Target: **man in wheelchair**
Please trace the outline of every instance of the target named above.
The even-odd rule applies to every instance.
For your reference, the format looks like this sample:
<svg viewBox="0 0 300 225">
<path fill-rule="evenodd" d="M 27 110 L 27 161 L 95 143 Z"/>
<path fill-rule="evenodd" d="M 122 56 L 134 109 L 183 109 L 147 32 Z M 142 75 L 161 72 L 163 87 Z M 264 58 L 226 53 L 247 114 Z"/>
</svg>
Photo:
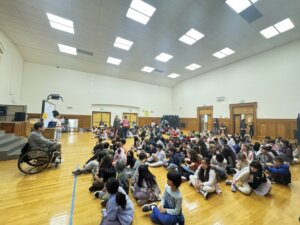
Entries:
<svg viewBox="0 0 300 225">
<path fill-rule="evenodd" d="M 44 125 L 42 122 L 38 122 L 34 124 L 34 131 L 32 131 L 28 138 L 28 142 L 30 146 L 30 148 L 34 150 L 37 149 L 43 150 L 47 152 L 51 155 L 53 156 L 52 159 L 52 163 L 61 163 L 61 144 L 58 143 L 45 138 L 42 134 L 42 133 L 44 130 Z"/>
</svg>

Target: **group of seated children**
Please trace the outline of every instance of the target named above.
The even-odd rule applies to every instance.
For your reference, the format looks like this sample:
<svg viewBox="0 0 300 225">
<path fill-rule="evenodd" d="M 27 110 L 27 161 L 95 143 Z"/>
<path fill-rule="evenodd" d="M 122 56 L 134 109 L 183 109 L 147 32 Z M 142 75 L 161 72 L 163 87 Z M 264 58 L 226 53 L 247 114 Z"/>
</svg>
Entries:
<svg viewBox="0 0 300 225">
<path fill-rule="evenodd" d="M 94 156 L 86 162 L 83 168 L 72 171 L 74 175 L 93 172 L 93 183 L 89 189 L 96 197 L 101 199 L 101 204 L 106 207 L 103 211 L 102 225 L 123 224 L 130 224 L 133 219 L 133 205 L 128 196 L 130 190 L 143 212 L 152 211 L 150 218 L 155 223 L 169 225 L 178 223 L 184 225 L 184 218 L 182 212 L 182 196 L 179 190 L 180 183 L 188 180 L 189 184 L 206 199 L 210 193 L 222 194 L 218 182 L 227 179 L 225 183 L 231 186 L 233 192 L 238 190 L 244 194 L 249 195 L 252 191 L 262 196 L 271 192 L 271 183 L 289 184 L 291 180 L 291 174 L 289 170 L 289 165 L 297 162 L 290 145 L 286 140 L 275 141 L 268 137 L 262 141 L 263 145 L 256 143 L 252 145 L 248 138 L 242 138 L 235 136 L 229 138 L 225 135 L 219 136 L 203 133 L 191 134 L 187 136 L 170 136 L 168 140 L 162 136 L 159 130 L 151 128 L 138 137 L 134 137 L 134 142 L 129 151 L 125 148 L 126 140 L 117 138 L 112 141 L 112 147 L 107 143 L 100 142 L 93 150 Z M 162 196 L 155 175 L 150 172 L 149 167 L 158 167 L 163 166 L 167 168 L 167 185 Z M 138 159 L 133 156 L 137 151 Z M 228 174 L 232 175 L 232 179 L 228 179 Z M 162 201 L 157 207 L 156 201 Z M 128 183 L 131 178 L 131 187 Z"/>
</svg>

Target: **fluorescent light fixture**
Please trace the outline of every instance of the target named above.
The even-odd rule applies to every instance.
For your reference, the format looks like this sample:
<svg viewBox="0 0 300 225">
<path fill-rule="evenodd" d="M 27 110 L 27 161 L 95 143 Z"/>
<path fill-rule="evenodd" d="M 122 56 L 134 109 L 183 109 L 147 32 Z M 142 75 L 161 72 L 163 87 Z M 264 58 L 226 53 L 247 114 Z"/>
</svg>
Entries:
<svg viewBox="0 0 300 225">
<path fill-rule="evenodd" d="M 185 43 L 189 45 L 191 45 L 195 43 L 196 41 L 196 40 L 189 37 L 185 35 L 184 35 L 178 40 Z"/>
<path fill-rule="evenodd" d="M 180 76 L 181 75 L 173 73 L 167 76 L 170 78 L 176 78 Z"/>
<path fill-rule="evenodd" d="M 172 57 L 173 59 L 173 56 L 162 52 L 162 53 L 158 55 L 155 59 L 159 61 L 166 62 L 170 60 Z"/>
<path fill-rule="evenodd" d="M 201 67 L 201 65 L 195 64 L 194 63 L 186 67 L 185 68 L 189 70 L 193 70 L 192 71 L 197 69 Z"/>
<path fill-rule="evenodd" d="M 155 69 L 152 67 L 144 66 L 141 70 L 141 71 L 148 72 L 149 73 L 153 71 Z"/>
<path fill-rule="evenodd" d="M 133 42 L 119 37 L 117 37 L 115 41 L 114 46 L 125 50 L 129 50 L 133 44 Z"/>
<path fill-rule="evenodd" d="M 288 18 L 284 20 L 280 22 L 279 22 L 274 25 L 277 30 L 281 33 L 282 33 L 291 29 L 295 27 L 291 20 Z"/>
<path fill-rule="evenodd" d="M 149 17 L 151 17 L 156 10 L 157 9 L 152 6 L 140 0 L 133 0 L 131 3 L 130 8 L 134 9 L 139 12 L 144 14 Z"/>
<path fill-rule="evenodd" d="M 275 28 L 274 26 L 271 26 L 259 32 L 264 36 L 264 37 L 268 39 L 269 38 L 273 37 L 279 34 L 279 33 Z"/>
<path fill-rule="evenodd" d="M 232 53 L 236 53 L 234 51 L 229 48 L 225 48 L 220 51 L 220 52 L 228 56 L 229 55 L 234 54 Z"/>
<path fill-rule="evenodd" d="M 47 16 L 49 20 L 50 24 L 52 28 L 56 29 L 70 33 L 74 34 L 74 30 L 73 21 L 57 16 L 49 13 L 47 13 Z"/>
<path fill-rule="evenodd" d="M 107 62 L 108 63 L 116 65 L 119 65 L 122 61 L 123 60 L 111 57 L 108 57 Z"/>
<path fill-rule="evenodd" d="M 156 8 L 140 0 L 132 0 L 130 7 L 127 12 L 126 16 L 136 21 L 145 25 L 156 10 Z"/>
<path fill-rule="evenodd" d="M 204 37 L 206 35 L 204 35 L 198 31 L 194 29 L 190 29 L 189 31 L 179 38 L 179 41 L 181 41 L 189 45 L 191 45 L 195 43 L 197 41 Z"/>
<path fill-rule="evenodd" d="M 242 12 L 244 10 L 250 6 L 251 6 L 251 2 L 250 4 L 249 0 L 226 0 L 226 4 L 227 4 L 234 10 L 238 13 Z"/>
<path fill-rule="evenodd" d="M 204 37 L 204 35 L 198 31 L 194 29 L 190 29 L 186 34 L 188 36 L 198 41 L 199 40 Z"/>
<path fill-rule="evenodd" d="M 221 52 L 217 52 L 212 55 L 220 59 L 225 57 L 227 56 L 223 53 Z"/>
<path fill-rule="evenodd" d="M 77 49 L 73 47 L 68 46 L 66 45 L 58 44 L 58 47 L 60 51 L 68 54 L 77 55 Z"/>
<path fill-rule="evenodd" d="M 149 21 L 150 17 L 148 17 L 145 15 L 137 11 L 130 8 L 129 8 L 127 13 L 126 15 L 127 17 L 132 19 L 136 21 L 145 25 Z"/>
</svg>

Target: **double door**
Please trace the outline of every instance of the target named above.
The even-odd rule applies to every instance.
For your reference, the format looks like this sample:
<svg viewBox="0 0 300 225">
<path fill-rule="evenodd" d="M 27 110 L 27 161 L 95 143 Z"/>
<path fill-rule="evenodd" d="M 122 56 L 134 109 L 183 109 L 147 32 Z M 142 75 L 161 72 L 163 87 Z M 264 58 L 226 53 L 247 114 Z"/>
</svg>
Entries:
<svg viewBox="0 0 300 225">
<path fill-rule="evenodd" d="M 126 116 L 127 116 L 128 121 L 129 120 L 130 125 L 131 127 L 133 122 L 135 122 L 137 125 L 137 117 L 138 119 L 137 113 L 123 113 L 123 119 L 125 115 Z"/>
<path fill-rule="evenodd" d="M 100 122 L 104 123 L 102 124 L 109 126 L 107 127 L 111 126 L 111 113 L 109 112 L 105 112 L 93 111 L 92 114 L 92 126 L 94 127 L 98 127 L 100 126 Z"/>
</svg>

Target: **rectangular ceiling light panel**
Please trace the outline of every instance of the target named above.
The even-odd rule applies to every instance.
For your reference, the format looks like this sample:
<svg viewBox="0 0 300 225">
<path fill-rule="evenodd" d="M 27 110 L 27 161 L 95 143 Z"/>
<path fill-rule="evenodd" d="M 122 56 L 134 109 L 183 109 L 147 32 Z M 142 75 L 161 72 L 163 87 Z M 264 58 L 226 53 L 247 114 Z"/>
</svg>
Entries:
<svg viewBox="0 0 300 225">
<path fill-rule="evenodd" d="M 49 20 L 50 24 L 52 28 L 56 29 L 70 33 L 74 34 L 74 28 L 73 21 L 57 16 L 49 13 L 47 13 L 47 16 Z"/>
<path fill-rule="evenodd" d="M 77 49 L 73 47 L 65 45 L 59 44 L 58 43 L 58 47 L 61 52 L 74 55 L 77 55 Z"/>
<path fill-rule="evenodd" d="M 181 75 L 173 73 L 167 76 L 170 78 L 174 78 L 172 79 L 179 77 Z"/>
<path fill-rule="evenodd" d="M 147 24 L 151 17 L 154 13 L 156 10 L 156 8 L 140 0 L 132 0 L 130 7 L 127 12 L 126 16 L 129 18 L 134 20 L 145 25 L 146 24 Z"/>
<path fill-rule="evenodd" d="M 220 51 L 220 52 L 228 56 L 229 55 L 236 53 L 235 52 L 229 48 L 225 48 Z"/>
<path fill-rule="evenodd" d="M 144 66 L 141 70 L 141 71 L 150 73 L 151 72 L 155 69 L 152 67 Z"/>
<path fill-rule="evenodd" d="M 248 1 L 250 0 L 226 0 L 226 4 L 228 5 L 234 10 L 238 13 L 242 12 L 243 11 L 247 8 L 251 6 L 251 2 Z"/>
<path fill-rule="evenodd" d="M 279 34 L 279 33 L 275 28 L 274 26 L 271 26 L 259 32 L 264 36 L 264 37 L 268 39 L 275 36 Z"/>
<path fill-rule="evenodd" d="M 123 60 L 111 57 L 108 57 L 107 62 L 108 63 L 116 65 L 119 65 L 122 61 Z"/>
<path fill-rule="evenodd" d="M 264 37 L 268 39 L 273 37 L 279 34 L 287 31 L 294 28 L 295 26 L 290 19 L 291 18 L 287 18 L 287 19 L 281 21 L 277 23 L 273 26 L 271 26 L 260 31 L 260 32 Z"/>
<path fill-rule="evenodd" d="M 159 61 L 166 62 L 170 60 L 172 57 L 173 59 L 173 56 L 162 52 L 162 53 L 158 55 L 155 59 Z"/>
<path fill-rule="evenodd" d="M 214 56 L 220 59 L 235 53 L 235 51 L 231 50 L 231 49 L 227 47 L 213 54 L 213 56 Z"/>
<path fill-rule="evenodd" d="M 192 28 L 192 29 L 189 30 L 189 31 L 179 38 L 179 41 L 183 42 L 189 45 L 191 45 L 195 43 L 197 41 L 204 37 L 205 35 L 198 31 Z"/>
<path fill-rule="evenodd" d="M 289 30 L 294 28 L 295 27 L 291 20 L 288 18 L 284 20 L 279 22 L 274 25 L 277 30 L 281 33 L 282 33 Z"/>
<path fill-rule="evenodd" d="M 192 71 L 197 69 L 202 67 L 200 66 L 202 65 L 194 64 L 194 63 L 186 67 L 185 68 L 189 70 L 193 70 Z"/>
<path fill-rule="evenodd" d="M 125 50 L 129 50 L 133 44 L 133 42 L 119 37 L 117 37 L 115 41 L 114 46 Z"/>
</svg>

